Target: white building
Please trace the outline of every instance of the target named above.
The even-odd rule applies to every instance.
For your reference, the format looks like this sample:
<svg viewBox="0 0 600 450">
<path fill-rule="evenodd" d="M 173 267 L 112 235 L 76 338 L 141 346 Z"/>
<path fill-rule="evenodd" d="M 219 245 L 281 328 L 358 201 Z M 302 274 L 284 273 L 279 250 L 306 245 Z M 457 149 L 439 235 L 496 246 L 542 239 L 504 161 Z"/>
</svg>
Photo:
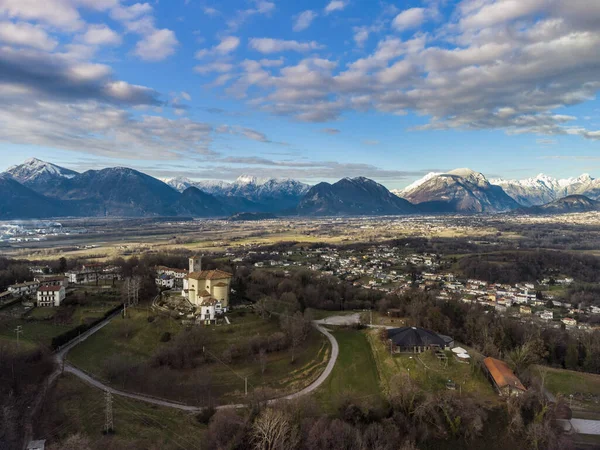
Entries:
<svg viewBox="0 0 600 450">
<path fill-rule="evenodd" d="M 37 307 L 58 307 L 65 298 L 65 290 L 64 286 L 56 285 L 48 285 L 42 286 L 37 290 Z"/>
<path fill-rule="evenodd" d="M 20 296 L 31 295 L 35 294 L 39 287 L 39 283 L 34 281 L 30 282 L 26 282 L 9 286 L 8 291 L 14 296 Z"/>
<path fill-rule="evenodd" d="M 159 286 L 164 287 L 169 289 L 173 289 L 175 286 L 175 278 L 165 274 L 162 274 L 155 279 L 155 283 Z"/>
</svg>

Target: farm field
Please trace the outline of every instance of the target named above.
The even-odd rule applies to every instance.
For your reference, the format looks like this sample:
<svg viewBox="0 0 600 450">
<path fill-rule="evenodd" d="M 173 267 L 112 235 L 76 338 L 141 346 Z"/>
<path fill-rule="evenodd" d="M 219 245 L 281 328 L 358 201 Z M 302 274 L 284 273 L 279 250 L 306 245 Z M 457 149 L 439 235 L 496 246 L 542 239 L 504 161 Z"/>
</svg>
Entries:
<svg viewBox="0 0 600 450">
<path fill-rule="evenodd" d="M 101 379 L 108 379 L 106 368 L 107 362 L 116 358 L 132 365 L 140 365 L 148 377 L 159 376 L 164 369 L 151 363 L 156 354 L 170 347 L 170 341 L 191 339 L 202 340 L 205 353 L 211 357 L 211 361 L 194 366 L 170 370 L 183 383 L 201 379 L 204 386 L 202 394 L 163 392 L 162 397 L 191 404 L 222 403 L 234 403 L 247 399 L 245 392 L 245 381 L 247 378 L 249 395 L 274 398 L 300 390 L 316 379 L 324 369 L 329 359 L 330 347 L 325 337 L 312 328 L 306 340 L 295 352 L 295 360 L 292 365 L 291 350 L 268 352 L 262 363 L 256 355 L 233 358 L 231 349 L 235 346 L 244 346 L 254 337 L 267 337 L 281 332 L 277 319 L 264 319 L 252 313 L 241 312 L 228 314 L 232 325 L 196 327 L 189 331 L 173 318 L 162 316 L 153 316 L 150 311 L 141 309 L 129 309 L 128 318 L 116 318 L 111 323 L 69 352 L 68 358 L 71 363 Z M 169 333 L 169 342 L 163 342 L 165 333 Z M 125 386 L 113 382 L 118 389 Z"/>
<path fill-rule="evenodd" d="M 113 420 L 115 433 L 111 435 L 102 435 L 105 421 L 104 392 L 89 386 L 74 376 L 66 374 L 60 377 L 56 384 L 49 392 L 41 411 L 40 418 L 36 426 L 35 434 L 52 443 L 59 442 L 72 434 L 80 434 L 88 439 L 92 450 L 111 448 L 157 448 L 164 449 L 201 448 L 206 427 L 198 422 L 194 416 L 188 413 L 169 408 L 164 408 L 113 395 Z"/>
</svg>

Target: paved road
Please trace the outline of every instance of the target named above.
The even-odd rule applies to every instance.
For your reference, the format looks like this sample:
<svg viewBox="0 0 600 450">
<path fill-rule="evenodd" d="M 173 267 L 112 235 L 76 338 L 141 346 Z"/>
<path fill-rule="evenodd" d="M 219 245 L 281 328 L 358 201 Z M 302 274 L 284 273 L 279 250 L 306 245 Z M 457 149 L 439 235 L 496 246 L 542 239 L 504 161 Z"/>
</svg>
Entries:
<svg viewBox="0 0 600 450">
<path fill-rule="evenodd" d="M 327 337 L 331 345 L 331 356 L 325 369 L 316 381 L 299 392 L 283 397 L 283 399 L 294 399 L 310 393 L 314 391 L 325 382 L 333 370 L 339 354 L 339 346 L 337 341 L 331 333 L 319 324 L 315 323 L 315 328 Z"/>
<path fill-rule="evenodd" d="M 181 410 L 191 412 L 199 412 L 204 408 L 191 406 L 183 404 L 135 393 L 119 390 L 109 386 L 94 378 L 83 371 L 65 362 L 64 365 L 64 371 L 72 374 L 92 386 L 109 392 L 114 395 L 117 395 L 157 405 Z M 276 399 L 271 400 L 267 403 L 272 403 L 281 400 L 288 400 L 298 398 L 314 391 L 329 377 L 337 360 L 339 353 L 339 346 L 334 336 L 321 325 L 314 323 L 315 328 L 320 332 L 326 336 L 331 344 L 331 356 L 325 369 L 321 375 L 311 384 L 299 392 Z M 107 320 L 83 335 L 75 342 L 67 346 L 58 353 L 58 361 L 61 366 L 67 353 L 70 349 L 106 325 L 111 320 Z M 241 408 L 247 406 L 246 404 L 230 404 L 217 406 L 217 409 L 232 409 Z"/>
<path fill-rule="evenodd" d="M 356 325 L 360 323 L 361 313 L 353 313 L 355 314 L 345 315 L 331 316 L 327 318 L 314 321 L 314 323 L 322 325 L 347 326 Z M 397 327 L 383 325 L 369 324 L 364 325 L 370 328 L 379 328 L 392 329 Z"/>
</svg>

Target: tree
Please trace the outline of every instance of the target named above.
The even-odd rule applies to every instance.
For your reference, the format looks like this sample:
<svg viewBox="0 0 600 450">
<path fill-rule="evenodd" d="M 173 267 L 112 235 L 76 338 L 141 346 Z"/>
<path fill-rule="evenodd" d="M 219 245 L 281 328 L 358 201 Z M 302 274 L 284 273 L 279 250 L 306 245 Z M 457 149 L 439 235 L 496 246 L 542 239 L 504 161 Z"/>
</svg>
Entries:
<svg viewBox="0 0 600 450">
<path fill-rule="evenodd" d="M 567 369 L 574 370 L 578 369 L 579 363 L 579 354 L 577 346 L 575 343 L 571 342 L 568 346 L 565 358 L 565 365 Z"/>
<path fill-rule="evenodd" d="M 301 312 L 297 311 L 293 316 L 287 315 L 281 315 L 281 325 L 283 330 L 288 336 L 290 340 L 290 344 L 292 355 L 292 363 L 296 362 L 295 361 L 297 347 L 306 339 L 309 329 L 309 323 L 305 319 Z"/>
<path fill-rule="evenodd" d="M 297 447 L 300 441 L 300 435 L 298 429 L 291 423 L 283 412 L 272 408 L 268 408 L 261 413 L 255 421 L 252 428 L 252 437 L 255 450 L 291 450 Z"/>
<path fill-rule="evenodd" d="M 59 273 L 63 273 L 66 272 L 67 268 L 67 261 L 65 257 L 61 257 L 60 259 L 59 257 L 59 264 L 58 271 Z"/>
</svg>

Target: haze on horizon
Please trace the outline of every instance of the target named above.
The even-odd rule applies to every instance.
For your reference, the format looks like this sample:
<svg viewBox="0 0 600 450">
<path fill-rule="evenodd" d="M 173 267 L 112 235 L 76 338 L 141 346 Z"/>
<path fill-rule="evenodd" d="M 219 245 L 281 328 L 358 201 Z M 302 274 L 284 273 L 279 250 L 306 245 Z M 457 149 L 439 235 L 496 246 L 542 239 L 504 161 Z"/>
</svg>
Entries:
<svg viewBox="0 0 600 450">
<path fill-rule="evenodd" d="M 125 0 L 47 0 L 43 2 L 0 0 L 0 139 L 1 171 L 32 156 L 78 171 L 124 165 L 160 178 L 179 177 L 232 180 L 243 174 L 265 177 L 292 178 L 311 183 L 365 175 L 391 188 L 401 188 L 431 171 L 440 172 L 467 166 L 493 178 L 527 178 L 542 172 L 561 179 L 588 172 L 594 176 L 600 172 L 600 103 L 596 98 L 600 85 L 600 3 L 583 0 L 415 0 L 403 2 L 375 2 L 364 0 L 309 0 L 299 3 L 273 0 L 175 0 L 167 2 L 137 3 Z"/>
</svg>

